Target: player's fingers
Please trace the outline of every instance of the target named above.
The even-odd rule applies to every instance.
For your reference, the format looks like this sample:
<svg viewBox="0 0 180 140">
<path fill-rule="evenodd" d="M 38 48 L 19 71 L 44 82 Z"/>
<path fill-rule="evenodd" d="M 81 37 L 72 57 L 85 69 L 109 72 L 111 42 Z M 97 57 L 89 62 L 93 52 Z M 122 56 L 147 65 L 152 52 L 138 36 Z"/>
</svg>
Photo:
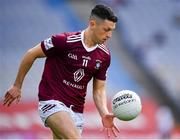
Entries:
<svg viewBox="0 0 180 140">
<path fill-rule="evenodd" d="M 6 99 L 10 97 L 12 95 L 8 92 L 7 91 L 4 97 Z"/>
<path fill-rule="evenodd" d="M 7 91 L 5 95 L 5 97 L 11 96 L 15 98 L 18 96 L 20 91 L 13 89 L 11 89 Z"/>
<path fill-rule="evenodd" d="M 19 103 L 21 96 L 18 96 L 16 102 L 17 103 Z"/>
<path fill-rule="evenodd" d="M 15 99 L 13 98 L 11 99 L 7 102 L 7 106 L 9 107 Z"/>
<path fill-rule="evenodd" d="M 111 128 L 113 129 L 111 129 L 114 136 L 117 137 L 117 134 L 114 127 Z"/>
<path fill-rule="evenodd" d="M 12 103 L 11 102 L 15 100 L 15 98 L 13 98 L 10 94 L 8 97 L 7 95 L 7 99 L 6 97 L 3 104 L 8 106 Z M 10 104 L 9 105 L 9 103 L 10 103 Z"/>
<path fill-rule="evenodd" d="M 3 104 L 5 107 L 7 103 L 6 99 L 4 102 L 3 100 Z"/>
<path fill-rule="evenodd" d="M 107 128 L 107 135 L 109 139 L 110 137 L 110 130 L 111 129 Z"/>
<path fill-rule="evenodd" d="M 8 100 L 3 103 L 4 106 L 7 106 L 11 99 Z"/>
<path fill-rule="evenodd" d="M 5 97 L 4 101 L 3 99 L 3 104 L 5 104 L 7 102 L 8 98 L 7 96 L 7 98 Z"/>
<path fill-rule="evenodd" d="M 13 98 L 10 94 L 6 96 L 4 100 L 4 104 L 5 104 L 10 100 Z"/>
<path fill-rule="evenodd" d="M 7 100 L 11 98 L 15 98 L 14 95 L 14 91 L 10 90 L 12 91 L 7 91 L 5 95 L 5 99 Z"/>
<path fill-rule="evenodd" d="M 116 125 L 114 125 L 115 130 L 119 133 L 120 133 L 120 131 Z"/>
<path fill-rule="evenodd" d="M 5 99 L 8 95 L 9 97 L 9 92 L 6 92 L 5 97 Z"/>
</svg>

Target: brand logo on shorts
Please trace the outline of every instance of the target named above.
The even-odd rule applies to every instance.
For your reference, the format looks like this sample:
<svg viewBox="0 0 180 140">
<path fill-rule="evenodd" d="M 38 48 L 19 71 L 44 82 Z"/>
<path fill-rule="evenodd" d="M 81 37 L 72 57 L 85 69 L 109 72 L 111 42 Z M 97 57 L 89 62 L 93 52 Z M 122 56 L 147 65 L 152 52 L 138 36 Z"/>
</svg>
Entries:
<svg viewBox="0 0 180 140">
<path fill-rule="evenodd" d="M 56 104 L 47 104 L 45 105 L 41 108 L 43 112 L 44 113 L 48 111 L 49 110 L 50 110 L 56 106 Z"/>
<path fill-rule="evenodd" d="M 84 73 L 84 69 L 79 69 L 75 72 L 74 73 L 74 81 L 76 82 L 80 82 L 78 81 L 82 80 L 82 78 L 83 78 L 85 74 Z"/>
</svg>

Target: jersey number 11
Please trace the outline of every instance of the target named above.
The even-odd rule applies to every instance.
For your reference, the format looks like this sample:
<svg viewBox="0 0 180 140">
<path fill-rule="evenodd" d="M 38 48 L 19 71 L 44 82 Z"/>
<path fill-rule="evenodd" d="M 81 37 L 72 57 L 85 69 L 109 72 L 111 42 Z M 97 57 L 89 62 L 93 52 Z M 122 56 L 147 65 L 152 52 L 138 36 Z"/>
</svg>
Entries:
<svg viewBox="0 0 180 140">
<path fill-rule="evenodd" d="M 86 67 L 87 67 L 88 61 L 87 59 L 83 59 L 83 64 L 82 65 Z"/>
</svg>

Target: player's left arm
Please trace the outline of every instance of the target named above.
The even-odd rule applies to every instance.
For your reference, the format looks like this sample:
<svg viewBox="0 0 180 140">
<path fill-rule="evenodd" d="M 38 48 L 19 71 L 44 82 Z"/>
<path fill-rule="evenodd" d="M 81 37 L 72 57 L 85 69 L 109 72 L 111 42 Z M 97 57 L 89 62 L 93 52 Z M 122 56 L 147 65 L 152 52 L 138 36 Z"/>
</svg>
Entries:
<svg viewBox="0 0 180 140">
<path fill-rule="evenodd" d="M 105 80 L 101 80 L 94 78 L 93 81 L 93 98 L 96 106 L 98 110 L 101 117 L 107 114 L 109 114 L 109 112 L 107 108 L 107 101 L 105 89 Z"/>
<path fill-rule="evenodd" d="M 115 132 L 119 132 L 119 131 L 116 126 L 115 126 L 113 122 L 114 118 L 114 115 L 110 114 L 107 107 L 107 99 L 106 95 L 105 86 L 106 81 L 105 80 L 101 80 L 94 78 L 93 81 L 93 96 L 94 102 L 97 108 L 102 119 L 102 122 L 105 130 L 106 128 L 108 137 L 110 137 L 110 135 L 111 131 L 114 135 L 115 136 L 117 136 L 117 133 Z"/>
</svg>

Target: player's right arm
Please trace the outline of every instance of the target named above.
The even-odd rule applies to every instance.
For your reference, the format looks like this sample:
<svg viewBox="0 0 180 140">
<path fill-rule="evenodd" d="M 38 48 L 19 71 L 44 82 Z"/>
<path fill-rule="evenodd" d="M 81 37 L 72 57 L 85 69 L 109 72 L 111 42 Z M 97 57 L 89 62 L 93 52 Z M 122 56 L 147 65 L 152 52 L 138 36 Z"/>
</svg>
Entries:
<svg viewBox="0 0 180 140">
<path fill-rule="evenodd" d="M 41 44 L 38 44 L 38 45 L 28 50 L 25 54 L 20 64 L 20 66 L 14 83 L 6 93 L 5 96 L 4 101 L 4 105 L 10 106 L 13 101 L 15 101 L 19 102 L 21 95 L 21 88 L 25 77 L 27 73 L 30 69 L 33 63 L 37 58 L 41 58 L 46 56 L 43 51 L 41 47 Z"/>
<path fill-rule="evenodd" d="M 63 34 L 55 35 L 43 41 L 39 44 L 33 48 L 27 51 L 21 62 L 16 79 L 14 83 L 10 88 L 5 95 L 4 104 L 5 105 L 9 106 L 11 105 L 13 101 L 15 101 L 19 102 L 21 95 L 21 89 L 23 82 L 24 79 L 27 73 L 31 67 L 33 63 L 37 58 L 41 58 L 46 56 L 49 57 L 55 55 L 60 55 L 66 48 L 66 35 L 64 32 Z"/>
</svg>

